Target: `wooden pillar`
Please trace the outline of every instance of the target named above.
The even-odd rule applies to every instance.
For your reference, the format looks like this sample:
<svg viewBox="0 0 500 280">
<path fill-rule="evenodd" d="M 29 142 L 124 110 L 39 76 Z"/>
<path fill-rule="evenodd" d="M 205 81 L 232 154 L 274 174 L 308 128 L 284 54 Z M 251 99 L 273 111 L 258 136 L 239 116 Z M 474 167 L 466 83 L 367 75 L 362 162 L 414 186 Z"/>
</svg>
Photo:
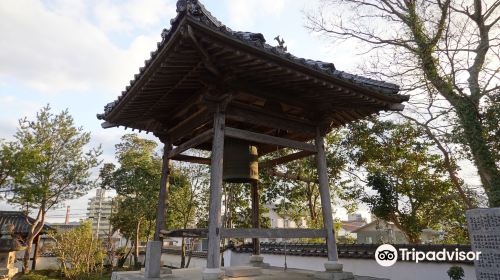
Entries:
<svg viewBox="0 0 500 280">
<path fill-rule="evenodd" d="M 225 123 L 225 114 L 222 110 L 222 104 L 218 104 L 215 111 L 213 128 L 214 132 L 212 145 L 211 160 L 210 194 L 209 209 L 208 234 L 208 243 L 207 268 L 211 269 L 220 267 L 220 243 L 221 239 L 220 235 L 221 223 L 221 200 L 223 176 L 223 157 L 224 145 Z"/>
<path fill-rule="evenodd" d="M 35 241 L 35 245 L 34 254 L 33 254 L 31 270 L 34 271 L 36 270 L 36 265 L 39 254 L 40 246 L 41 233 L 40 233 L 36 236 Z"/>
<path fill-rule="evenodd" d="M 327 236 L 326 240 L 328 252 L 328 261 L 338 261 L 338 256 L 336 243 L 333 225 L 333 220 L 331 206 L 331 201 L 329 184 L 326 159 L 325 148 L 323 135 L 318 127 L 317 129 L 315 142 L 317 150 L 317 154 L 316 157 L 318 173 L 319 184 L 319 188 L 321 200 L 323 219 L 324 223 L 324 227 L 327 232 Z"/>
<path fill-rule="evenodd" d="M 252 224 L 253 228 L 260 228 L 260 219 L 259 198 L 259 189 L 258 181 L 256 181 L 251 183 L 251 191 L 252 213 Z M 254 238 L 252 239 L 253 247 L 253 255 L 260 255 L 260 242 L 259 238 Z"/>
<path fill-rule="evenodd" d="M 160 184 L 160 191 L 158 201 L 157 212 L 157 216 L 155 228 L 154 241 L 160 241 L 160 231 L 164 229 L 165 225 L 165 216 L 166 208 L 168 197 L 169 186 L 170 172 L 170 160 L 168 156 L 172 148 L 171 144 L 169 142 L 165 142 L 163 151 L 163 155 L 162 170 Z"/>
</svg>

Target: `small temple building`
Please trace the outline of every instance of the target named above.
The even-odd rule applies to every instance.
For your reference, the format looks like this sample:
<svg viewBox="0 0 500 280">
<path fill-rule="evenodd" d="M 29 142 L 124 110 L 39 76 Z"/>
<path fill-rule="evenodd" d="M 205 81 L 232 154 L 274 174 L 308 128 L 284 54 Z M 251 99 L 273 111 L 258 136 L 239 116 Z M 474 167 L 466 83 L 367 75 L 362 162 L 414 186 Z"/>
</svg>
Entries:
<svg viewBox="0 0 500 280">
<path fill-rule="evenodd" d="M 288 53 L 281 40 L 276 47 L 269 45 L 262 34 L 232 30 L 219 21 L 197 0 L 178 0 L 177 5 L 177 16 L 171 20 L 171 28 L 162 30 L 161 40 L 134 78 L 118 98 L 105 106 L 104 113 L 96 115 L 104 128 L 121 127 L 153 133 L 164 144 L 163 165 L 155 238 L 147 247 L 145 278 L 158 278 L 160 273 L 161 236 L 208 236 L 207 266 L 203 273 L 203 279 L 219 279 L 225 276 L 220 264 L 220 240 L 225 237 L 254 238 L 254 247 L 251 265 L 258 267 L 263 265 L 258 238 L 325 238 L 328 250 L 328 260 L 325 264 L 325 272 L 318 273 L 317 279 L 353 279 L 351 274 L 343 271 L 338 259 L 335 241 L 324 142 L 323 138 L 331 130 L 383 111 L 400 111 L 409 97 L 398 94 L 399 86 L 347 73 L 336 69 L 333 63 L 304 59 Z M 260 229 L 259 224 L 258 194 L 259 168 L 269 168 L 308 156 L 316 156 L 318 178 L 314 178 L 319 186 L 324 224 L 324 229 Z M 165 209 L 168 205 L 169 164 L 171 160 L 210 165 L 210 207 L 208 229 L 164 231 Z M 252 197 L 253 229 L 224 229 L 221 222 L 221 195 L 223 182 L 252 184 Z M 262 157 L 285 147 L 293 152 L 285 156 L 263 161 Z M 210 151 L 210 158 L 191 156 L 185 152 L 193 148 Z"/>
</svg>

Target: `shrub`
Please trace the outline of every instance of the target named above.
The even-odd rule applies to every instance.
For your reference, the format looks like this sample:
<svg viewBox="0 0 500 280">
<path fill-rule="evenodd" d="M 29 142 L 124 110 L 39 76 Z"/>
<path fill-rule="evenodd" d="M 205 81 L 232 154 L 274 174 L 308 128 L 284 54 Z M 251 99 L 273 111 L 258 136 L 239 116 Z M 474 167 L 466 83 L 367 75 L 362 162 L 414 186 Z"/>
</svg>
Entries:
<svg viewBox="0 0 500 280">
<path fill-rule="evenodd" d="M 16 279 L 19 280 L 49 280 L 49 278 L 47 276 L 34 273 L 30 273 L 30 274 L 23 275 Z"/>
<path fill-rule="evenodd" d="M 462 280 L 464 276 L 464 271 L 462 267 L 458 266 L 452 266 L 447 272 L 448 276 L 453 280 Z"/>
<path fill-rule="evenodd" d="M 71 230 L 59 233 L 49 234 L 55 242 L 54 242 L 52 250 L 57 257 L 65 277 L 67 279 L 76 280 L 97 279 L 99 278 L 82 278 L 85 277 L 90 277 L 95 274 L 101 272 L 105 255 L 100 241 L 93 238 L 93 234 L 91 224 L 87 222 Z"/>
</svg>

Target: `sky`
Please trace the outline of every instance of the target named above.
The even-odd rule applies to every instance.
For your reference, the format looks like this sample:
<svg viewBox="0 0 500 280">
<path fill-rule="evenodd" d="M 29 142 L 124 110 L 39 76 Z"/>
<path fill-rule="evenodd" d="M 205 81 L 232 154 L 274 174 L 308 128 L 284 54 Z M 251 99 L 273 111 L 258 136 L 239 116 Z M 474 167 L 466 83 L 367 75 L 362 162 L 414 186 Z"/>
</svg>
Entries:
<svg viewBox="0 0 500 280">
<path fill-rule="evenodd" d="M 161 40 L 161 30 L 170 27 L 169 21 L 175 14 L 175 0 L 56 0 L 1 0 L 0 8 L 0 138 L 11 139 L 16 129 L 18 119 L 26 116 L 31 119 L 42 106 L 49 104 L 56 113 L 67 108 L 77 124 L 92 134 L 92 146 L 102 145 L 104 153 L 102 159 L 107 162 L 114 160 L 114 146 L 123 134 L 130 133 L 122 128 L 102 129 L 95 115 L 103 112 L 104 105 L 114 100 L 143 65 L 150 52 L 156 49 L 156 42 Z M 316 0 L 204 0 L 203 4 L 216 17 L 233 30 L 261 32 L 269 44 L 276 45 L 272 38 L 278 35 L 283 37 L 290 53 L 300 57 L 333 62 L 338 70 L 355 71 L 363 58 L 357 54 L 363 51 L 351 43 L 335 44 L 308 31 L 305 27 L 304 11 L 309 11 L 319 6 Z M 85 217 L 87 199 L 94 195 L 94 190 L 84 197 L 66 203 L 59 209 L 48 213 L 48 222 L 62 222 L 66 205 L 71 205 L 71 221 Z M 0 202 L 0 210 L 14 209 L 10 205 Z M 473 181 L 477 180 L 474 174 L 468 173 L 466 177 Z"/>
</svg>

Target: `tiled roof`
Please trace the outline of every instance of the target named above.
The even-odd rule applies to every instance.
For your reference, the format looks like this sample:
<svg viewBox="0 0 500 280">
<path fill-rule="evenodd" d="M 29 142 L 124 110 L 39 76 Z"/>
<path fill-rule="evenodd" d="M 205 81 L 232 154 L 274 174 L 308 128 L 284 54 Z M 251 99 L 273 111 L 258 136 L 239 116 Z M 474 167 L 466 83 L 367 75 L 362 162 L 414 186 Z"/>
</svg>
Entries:
<svg viewBox="0 0 500 280">
<path fill-rule="evenodd" d="M 104 114 L 97 114 L 98 119 L 104 119 L 128 92 L 131 88 L 141 77 L 150 64 L 156 57 L 169 40 L 183 17 L 187 16 L 218 32 L 222 33 L 245 44 L 250 45 L 259 49 L 264 52 L 276 55 L 295 64 L 299 64 L 308 68 L 355 85 L 363 87 L 384 95 L 393 95 L 399 92 L 399 86 L 394 84 L 344 72 L 336 69 L 333 63 L 301 58 L 295 56 L 287 52 L 283 47 L 277 46 L 272 46 L 266 43 L 264 36 L 260 33 L 233 31 L 218 20 L 197 0 L 177 0 L 177 16 L 171 20 L 171 29 L 164 29 L 161 34 L 162 40 L 156 44 L 158 48 L 150 53 L 150 59 L 145 60 L 144 66 L 139 68 L 139 73 L 134 75 L 134 78 L 118 98 L 118 99 L 104 106 Z M 402 102 L 408 100 L 403 96 Z"/>
<path fill-rule="evenodd" d="M 29 232 L 31 224 L 36 220 L 32 218 L 19 211 L 0 211 L 0 227 L 6 224 L 14 224 L 14 233 L 18 235 L 27 235 Z M 42 229 L 42 233 L 45 233 L 51 230 L 54 230 L 54 228 L 46 224 Z"/>
</svg>

